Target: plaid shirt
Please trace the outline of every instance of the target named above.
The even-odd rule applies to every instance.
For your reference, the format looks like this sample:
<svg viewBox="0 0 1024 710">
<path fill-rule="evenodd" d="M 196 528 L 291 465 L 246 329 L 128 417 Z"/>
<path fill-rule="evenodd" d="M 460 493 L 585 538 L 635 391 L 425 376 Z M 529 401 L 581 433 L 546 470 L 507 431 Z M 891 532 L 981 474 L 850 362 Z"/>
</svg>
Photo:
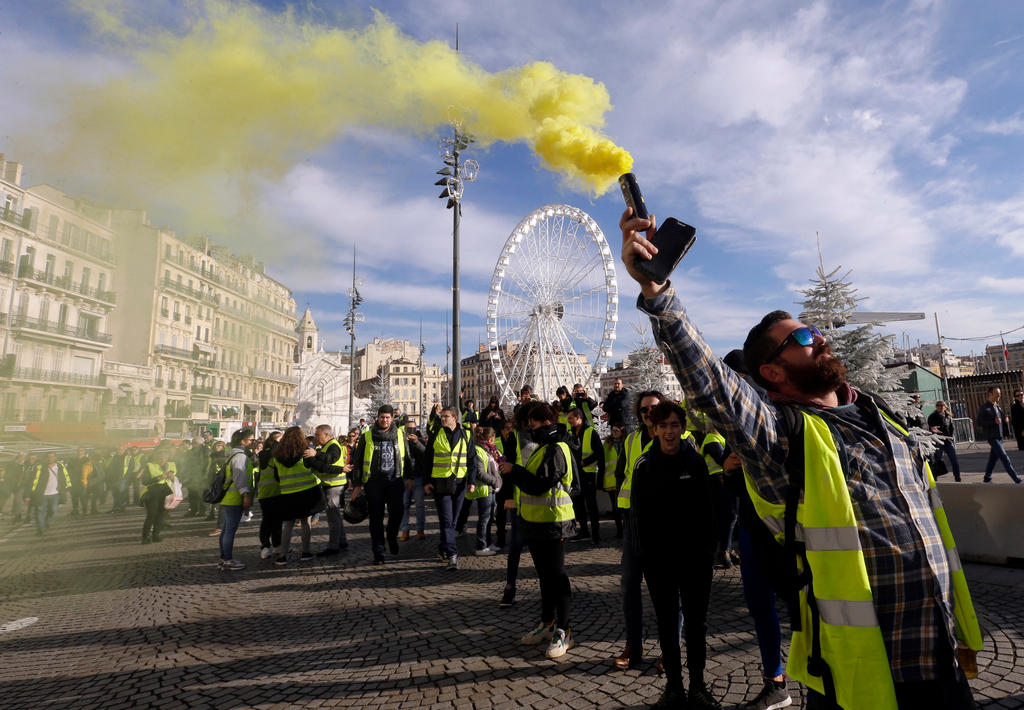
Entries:
<svg viewBox="0 0 1024 710">
<path fill-rule="evenodd" d="M 952 588 L 948 561 L 928 498 L 928 486 L 919 449 L 882 419 L 870 397 L 860 397 L 856 416 L 844 416 L 843 408 L 814 410 L 838 432 L 848 461 L 849 489 L 879 623 L 896 683 L 929 680 L 948 674 L 950 669 L 937 667 L 937 649 L 939 640 L 955 649 Z M 655 337 L 672 366 L 689 405 L 705 413 L 751 471 L 760 495 L 770 503 L 784 504 L 788 487 L 785 464 L 789 448 L 785 420 L 774 405 L 762 399 L 756 390 L 716 357 L 686 318 L 684 310 L 670 290 L 649 301 L 638 299 L 638 308 L 650 316 Z"/>
</svg>

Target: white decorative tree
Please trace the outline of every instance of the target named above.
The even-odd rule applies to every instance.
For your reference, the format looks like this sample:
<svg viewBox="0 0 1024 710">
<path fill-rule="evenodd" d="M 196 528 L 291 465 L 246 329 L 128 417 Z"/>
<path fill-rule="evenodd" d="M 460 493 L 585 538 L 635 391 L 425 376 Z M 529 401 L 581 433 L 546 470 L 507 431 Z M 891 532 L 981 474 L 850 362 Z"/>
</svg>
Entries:
<svg viewBox="0 0 1024 710">
<path fill-rule="evenodd" d="M 379 408 L 383 405 L 393 405 L 393 401 L 387 367 L 383 366 L 378 369 L 378 373 L 371 386 L 370 397 L 365 407 L 364 413 L 364 417 L 369 421 L 376 419 Z"/>
</svg>

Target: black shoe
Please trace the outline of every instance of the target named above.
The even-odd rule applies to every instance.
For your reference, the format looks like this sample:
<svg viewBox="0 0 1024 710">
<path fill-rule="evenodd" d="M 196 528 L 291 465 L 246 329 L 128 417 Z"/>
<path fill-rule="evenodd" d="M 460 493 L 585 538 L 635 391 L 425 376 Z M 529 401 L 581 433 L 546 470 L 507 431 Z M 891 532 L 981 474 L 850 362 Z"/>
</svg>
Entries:
<svg viewBox="0 0 1024 710">
<path fill-rule="evenodd" d="M 141 544 L 149 544 L 153 541 L 152 540 L 151 538 L 147 536 L 143 536 L 141 540 Z"/>
<path fill-rule="evenodd" d="M 687 696 L 683 689 L 670 689 L 666 688 L 659 700 L 648 707 L 654 710 L 684 710 L 688 709 Z"/>
<path fill-rule="evenodd" d="M 318 557 L 328 557 L 336 555 L 340 553 L 339 549 L 332 548 L 329 548 L 322 550 L 315 555 Z"/>
<path fill-rule="evenodd" d="M 300 554 L 299 561 L 307 561 L 311 560 L 315 558 L 314 554 L 310 551 L 305 551 Z"/>
<path fill-rule="evenodd" d="M 375 557 L 373 560 L 372 564 L 375 566 L 383 565 L 384 563 L 384 559 L 379 557 Z"/>
<path fill-rule="evenodd" d="M 692 710 L 722 710 L 722 706 L 710 693 L 706 685 L 702 683 L 698 685 L 691 684 L 689 694 L 689 703 L 688 707 Z"/>
<path fill-rule="evenodd" d="M 506 587 L 503 592 L 502 598 L 499 604 L 499 608 L 509 608 L 515 604 L 515 597 L 516 591 L 514 587 Z"/>
<path fill-rule="evenodd" d="M 152 542 L 156 543 L 157 542 L 161 542 L 162 538 L 158 535 L 153 533 L 152 538 Z"/>
<path fill-rule="evenodd" d="M 339 550 L 346 550 L 349 546 L 349 542 L 348 544 L 347 540 L 343 540 L 340 544 L 339 546 Z"/>
<path fill-rule="evenodd" d="M 438 560 L 442 562 L 447 563 L 449 559 L 449 555 L 445 552 L 439 551 L 437 555 Z"/>
<path fill-rule="evenodd" d="M 397 537 L 393 537 L 389 536 L 387 541 L 389 550 L 392 555 L 399 555 L 399 545 Z"/>
<path fill-rule="evenodd" d="M 288 563 L 287 557 L 283 555 L 279 555 L 274 561 L 274 565 L 279 566 L 286 566 Z"/>
<path fill-rule="evenodd" d="M 579 542 L 589 540 L 590 536 L 589 532 L 585 531 L 581 531 L 569 539 L 569 541 L 574 542 Z"/>
</svg>

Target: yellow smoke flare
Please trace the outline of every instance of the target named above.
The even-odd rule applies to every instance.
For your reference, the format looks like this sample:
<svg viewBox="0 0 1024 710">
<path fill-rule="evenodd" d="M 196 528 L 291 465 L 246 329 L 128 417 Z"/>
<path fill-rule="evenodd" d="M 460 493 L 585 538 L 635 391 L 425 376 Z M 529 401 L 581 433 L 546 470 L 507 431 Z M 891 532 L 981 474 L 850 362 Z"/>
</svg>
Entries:
<svg viewBox="0 0 1024 710">
<path fill-rule="evenodd" d="M 423 136 L 454 119 L 485 145 L 496 141 L 525 143 L 536 152 L 545 167 L 563 174 L 569 183 L 595 196 L 605 192 L 632 164 L 631 156 L 602 133 L 605 113 L 612 108 L 604 85 L 541 62 L 497 73 L 487 72 L 440 42 L 418 42 L 406 36 L 381 13 L 363 30 L 328 27 L 298 18 L 293 12 L 275 14 L 243 2 L 212 0 L 195 5 L 190 27 L 180 32 L 130 26 L 116 5 L 88 0 L 79 4 L 93 17 L 97 30 L 114 39 L 130 54 L 132 71 L 95 87 L 71 93 L 69 132 L 73 140 L 133 169 L 132 180 L 172 183 L 203 176 L 214 179 L 279 177 L 297 162 L 354 127 L 375 126 Z"/>
</svg>

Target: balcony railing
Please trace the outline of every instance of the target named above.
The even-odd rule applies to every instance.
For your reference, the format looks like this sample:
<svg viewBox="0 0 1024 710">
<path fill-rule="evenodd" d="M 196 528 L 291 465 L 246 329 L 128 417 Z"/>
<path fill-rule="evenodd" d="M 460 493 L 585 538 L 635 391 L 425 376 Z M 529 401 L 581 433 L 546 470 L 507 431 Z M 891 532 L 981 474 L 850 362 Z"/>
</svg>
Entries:
<svg viewBox="0 0 1024 710">
<path fill-rule="evenodd" d="M 159 344 L 154 346 L 154 351 L 155 353 L 178 358 L 192 360 L 196 360 L 197 356 L 194 350 L 181 348 L 173 346 Z"/>
<path fill-rule="evenodd" d="M 105 344 L 110 344 L 112 340 L 112 335 L 95 331 L 85 327 L 73 327 L 65 324 L 42 320 L 22 315 L 15 315 L 12 319 L 11 328 L 25 329 L 82 339 Z"/>
<path fill-rule="evenodd" d="M 274 380 L 280 382 L 287 382 L 291 384 L 298 384 L 298 377 L 276 373 L 258 368 L 250 367 L 248 372 L 251 376 Z"/>
<path fill-rule="evenodd" d="M 155 416 L 158 412 L 158 407 L 151 405 L 125 405 L 111 404 L 105 406 L 102 411 L 104 415 L 112 417 L 126 417 Z"/>
<path fill-rule="evenodd" d="M 12 275 L 15 269 L 15 265 L 13 261 L 0 261 L 0 274 L 7 275 Z"/>
<path fill-rule="evenodd" d="M 12 380 L 26 380 L 85 386 L 102 386 L 105 381 L 105 376 L 81 375 L 58 370 L 48 370 L 36 368 L 14 368 L 11 374 Z"/>
<path fill-rule="evenodd" d="M 173 290 L 197 300 L 202 300 L 212 304 L 217 305 L 218 301 L 215 295 L 211 292 L 198 290 L 185 284 L 180 283 L 165 276 L 162 281 L 163 287 Z"/>
<path fill-rule="evenodd" d="M 113 252 L 112 246 L 108 239 L 94 235 L 95 239 L 90 243 L 89 238 L 81 233 L 70 235 L 66 233 L 56 234 L 44 227 L 39 227 L 37 231 L 37 236 L 60 244 L 78 252 L 101 260 L 111 265 L 116 264 L 116 257 Z"/>
<path fill-rule="evenodd" d="M 4 221 L 29 230 L 31 224 L 31 213 L 19 212 L 8 207 L 0 209 L 0 218 Z"/>
<path fill-rule="evenodd" d="M 212 395 L 215 391 L 214 387 L 202 386 L 193 386 L 192 391 L 193 395 Z"/>
<path fill-rule="evenodd" d="M 19 277 L 54 287 L 70 293 L 79 294 L 91 299 L 111 304 L 116 303 L 116 295 L 112 292 L 73 282 L 71 278 L 64 276 L 56 276 L 51 272 L 34 270 L 24 263 L 18 271 Z"/>
</svg>

